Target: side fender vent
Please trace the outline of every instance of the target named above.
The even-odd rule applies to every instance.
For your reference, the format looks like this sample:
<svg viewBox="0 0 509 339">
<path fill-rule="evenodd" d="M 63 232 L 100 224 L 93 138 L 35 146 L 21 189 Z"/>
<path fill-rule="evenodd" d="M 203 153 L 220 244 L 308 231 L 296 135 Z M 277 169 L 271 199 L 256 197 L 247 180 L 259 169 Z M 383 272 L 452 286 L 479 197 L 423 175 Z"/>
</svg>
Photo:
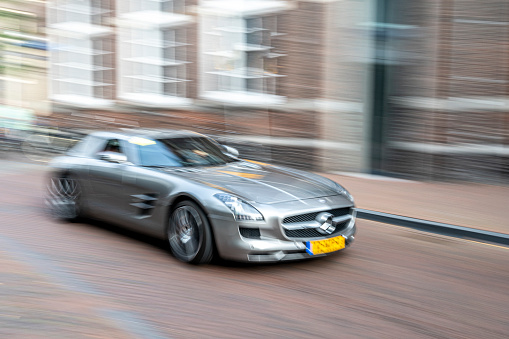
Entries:
<svg viewBox="0 0 509 339">
<path fill-rule="evenodd" d="M 133 202 L 129 204 L 134 207 L 136 211 L 135 215 L 140 218 L 150 217 L 152 214 L 157 202 L 157 194 L 147 193 L 149 194 L 131 195 Z"/>
</svg>

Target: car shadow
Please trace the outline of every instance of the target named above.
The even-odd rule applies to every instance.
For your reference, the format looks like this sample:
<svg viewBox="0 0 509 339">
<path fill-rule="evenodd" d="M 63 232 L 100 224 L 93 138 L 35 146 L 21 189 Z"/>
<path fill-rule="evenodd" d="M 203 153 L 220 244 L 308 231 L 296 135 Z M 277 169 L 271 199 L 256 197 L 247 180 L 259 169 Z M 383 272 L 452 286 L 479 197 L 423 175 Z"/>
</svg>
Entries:
<svg viewBox="0 0 509 339">
<path fill-rule="evenodd" d="M 64 224 L 72 224 L 76 227 L 89 228 L 94 228 L 123 237 L 129 240 L 145 244 L 158 249 L 171 260 L 190 267 L 199 267 L 197 266 L 179 262 L 172 254 L 168 244 L 165 240 L 160 239 L 156 237 L 125 228 L 112 223 L 90 218 L 82 218 L 74 222 L 62 221 L 55 221 Z M 327 257 L 321 257 L 298 260 L 273 262 L 240 262 L 228 260 L 219 257 L 216 251 L 212 262 L 205 266 L 229 269 L 242 270 L 264 270 L 269 268 L 288 267 L 299 268 L 329 266 L 332 261 L 328 259 L 337 258 L 346 255 L 344 250 Z M 54 221 L 56 219 L 49 217 Z"/>
<path fill-rule="evenodd" d="M 159 249 L 165 252 L 170 253 L 167 243 L 164 240 L 139 232 L 107 222 L 100 220 L 89 218 L 83 218 L 76 222 L 72 222 L 77 226 L 86 227 L 92 227 L 100 229 L 129 239 L 137 242 L 144 243 Z"/>
<path fill-rule="evenodd" d="M 272 262 L 238 262 L 224 259 L 216 257 L 211 264 L 221 267 L 237 269 L 250 269 L 248 270 L 259 269 L 274 268 L 283 267 L 302 268 L 304 269 L 312 267 L 323 267 L 331 265 L 335 260 L 348 255 L 347 251 L 340 251 L 340 252 L 332 254 L 329 256 L 323 257 L 309 258 L 305 259 L 284 261 Z"/>
</svg>

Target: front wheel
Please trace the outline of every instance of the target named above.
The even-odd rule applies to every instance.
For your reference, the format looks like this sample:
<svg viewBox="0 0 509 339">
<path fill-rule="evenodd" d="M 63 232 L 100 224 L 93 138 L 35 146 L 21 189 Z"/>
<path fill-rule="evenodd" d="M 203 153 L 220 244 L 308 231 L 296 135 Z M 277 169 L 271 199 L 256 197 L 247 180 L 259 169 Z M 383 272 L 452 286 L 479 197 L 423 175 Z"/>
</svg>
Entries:
<svg viewBox="0 0 509 339">
<path fill-rule="evenodd" d="M 63 175 L 56 177 L 52 177 L 48 183 L 46 195 L 46 205 L 51 215 L 56 219 L 68 221 L 75 221 L 80 218 L 82 213 L 80 201 L 82 197 L 82 192 L 80 182 L 75 177 L 68 175 Z"/>
<path fill-rule="evenodd" d="M 171 214 L 167 231 L 167 235 L 171 251 L 178 260 L 188 263 L 195 264 L 205 264 L 211 261 L 213 254 L 213 246 L 212 235 L 208 221 L 201 208 L 191 201 L 183 201 L 176 205 Z"/>
</svg>

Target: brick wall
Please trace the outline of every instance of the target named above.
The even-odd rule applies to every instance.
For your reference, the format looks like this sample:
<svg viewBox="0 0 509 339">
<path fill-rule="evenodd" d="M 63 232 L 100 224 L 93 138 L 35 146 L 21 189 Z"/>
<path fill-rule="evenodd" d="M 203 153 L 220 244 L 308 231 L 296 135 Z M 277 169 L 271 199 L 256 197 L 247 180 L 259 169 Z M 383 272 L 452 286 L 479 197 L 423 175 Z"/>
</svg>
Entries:
<svg viewBox="0 0 509 339">
<path fill-rule="evenodd" d="M 395 66 L 391 71 L 391 89 L 387 111 L 387 140 L 389 144 L 385 160 L 385 170 L 417 178 L 448 180 L 470 180 L 494 183 L 509 183 L 508 154 L 501 152 L 502 148 L 508 146 L 509 125 L 508 121 L 509 111 L 507 107 L 509 76 L 508 72 L 509 44 L 509 2 L 498 0 L 480 1 L 462 0 L 420 1 L 416 7 L 407 7 L 400 13 L 403 20 L 416 23 L 423 29 L 426 44 L 409 42 L 405 44 L 405 49 L 422 56 L 423 63 Z M 390 144 L 395 142 L 414 143 L 412 152 Z M 477 150 L 467 149 L 472 145 L 480 146 Z M 433 151 L 426 146 L 431 145 L 436 146 Z M 429 99 L 421 102 L 416 97 Z M 417 144 L 422 144 L 422 150 L 418 149 Z"/>
</svg>

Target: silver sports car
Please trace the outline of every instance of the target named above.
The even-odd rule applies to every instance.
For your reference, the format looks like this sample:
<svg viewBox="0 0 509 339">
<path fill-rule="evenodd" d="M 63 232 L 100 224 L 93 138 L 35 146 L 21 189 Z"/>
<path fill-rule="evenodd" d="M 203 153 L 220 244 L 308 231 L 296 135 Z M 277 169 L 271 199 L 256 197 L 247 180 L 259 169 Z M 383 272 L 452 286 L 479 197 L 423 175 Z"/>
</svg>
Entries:
<svg viewBox="0 0 509 339">
<path fill-rule="evenodd" d="M 73 220 L 83 216 L 99 219 L 165 239 L 175 257 L 184 262 L 200 264 L 209 262 L 215 254 L 227 260 L 262 262 L 302 259 L 326 255 L 343 249 L 353 242 L 356 230 L 354 200 L 345 188 L 329 179 L 307 172 L 238 158 L 238 153 L 234 148 L 221 145 L 207 136 L 187 131 L 136 131 L 96 132 L 85 137 L 65 155 L 52 160 L 46 201 L 52 214 L 60 219 Z"/>
</svg>

